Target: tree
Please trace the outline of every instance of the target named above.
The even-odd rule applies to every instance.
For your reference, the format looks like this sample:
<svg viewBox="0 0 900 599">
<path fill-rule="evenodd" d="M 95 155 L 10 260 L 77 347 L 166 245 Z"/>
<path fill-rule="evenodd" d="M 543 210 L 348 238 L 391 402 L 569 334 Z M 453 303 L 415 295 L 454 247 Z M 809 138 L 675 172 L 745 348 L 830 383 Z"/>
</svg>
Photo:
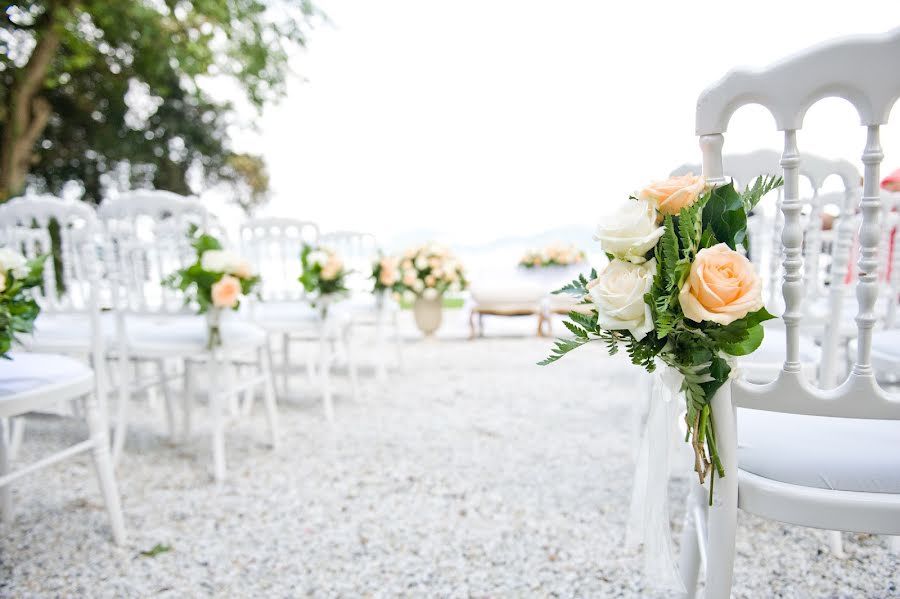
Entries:
<svg viewBox="0 0 900 599">
<path fill-rule="evenodd" d="M 306 32 L 316 12 L 308 0 L 45 0 L 16 2 L 8 6 L 0 24 L 0 201 L 21 193 L 27 184 L 58 193 L 67 180 L 81 182 L 86 200 L 98 202 L 106 185 L 153 187 L 187 194 L 195 177 L 209 186 L 224 181 L 237 184 L 242 205 L 261 201 L 269 183 L 261 157 L 233 153 L 227 130 L 235 124 L 234 105 L 203 91 L 210 80 L 224 78 L 233 81 L 256 110 L 284 95 L 290 48 L 305 45 Z"/>
</svg>

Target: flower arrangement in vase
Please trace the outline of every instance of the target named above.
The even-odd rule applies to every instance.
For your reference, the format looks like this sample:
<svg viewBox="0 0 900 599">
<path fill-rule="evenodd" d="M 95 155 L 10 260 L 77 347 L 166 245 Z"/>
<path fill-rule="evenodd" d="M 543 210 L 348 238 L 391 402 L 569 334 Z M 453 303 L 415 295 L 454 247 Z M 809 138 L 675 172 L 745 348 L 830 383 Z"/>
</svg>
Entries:
<svg viewBox="0 0 900 599">
<path fill-rule="evenodd" d="M 519 261 L 519 267 L 527 269 L 533 269 L 559 267 L 567 267 L 582 263 L 587 259 L 585 253 L 573 245 L 568 245 L 556 243 L 547 246 L 541 249 L 535 249 L 527 251 Z"/>
<path fill-rule="evenodd" d="M 446 248 L 434 243 L 429 243 L 408 249 L 398 258 L 397 279 L 392 288 L 395 292 L 402 295 L 405 300 L 412 303 L 417 326 L 426 336 L 431 336 L 440 326 L 442 320 L 443 296 L 448 292 L 458 292 L 467 288 L 468 282 L 461 264 Z"/>
<path fill-rule="evenodd" d="M 329 305 L 339 298 L 349 294 L 349 290 L 346 284 L 346 278 L 350 272 L 346 270 L 343 261 L 337 253 L 327 247 L 315 247 L 305 243 L 302 248 L 300 257 L 302 270 L 299 280 L 309 296 L 313 307 L 320 309 L 323 317 L 327 315 Z"/>
<path fill-rule="evenodd" d="M 651 184 L 619 206 L 597 229 L 596 238 L 611 262 L 599 273 L 593 271 L 588 279 L 582 276 L 559 291 L 577 296 L 588 310 L 571 312 L 565 324 L 575 338 L 558 340 L 549 357 L 540 364 L 549 364 L 574 349 L 592 341 L 602 341 L 613 355 L 623 346 L 634 364 L 653 372 L 659 361 L 680 376 L 680 392 L 685 398 L 688 436 L 695 454 L 694 468 L 702 484 L 712 470 L 721 478 L 726 474 L 718 457 L 713 426 L 712 397 L 734 371 L 734 358 L 754 352 L 763 341 L 763 322 L 774 317 L 763 306 L 761 278 L 740 249 L 748 249 L 747 215 L 765 194 L 784 183 L 777 177 L 761 177 L 741 193 L 730 183 L 708 189 L 702 177 L 686 175 Z M 710 476 L 710 498 L 714 477 Z"/>
<path fill-rule="evenodd" d="M 209 234 L 201 233 L 197 228 L 192 226 L 188 233 L 196 253 L 196 261 L 187 267 L 172 274 L 165 281 L 166 286 L 184 291 L 186 304 L 195 304 L 199 314 L 206 314 L 208 329 L 208 337 L 207 348 L 211 350 L 222 345 L 221 330 L 221 316 L 224 310 L 237 310 L 240 306 L 240 299 L 253 293 L 261 278 L 254 273 L 251 264 L 232 251 L 225 250 L 219 240 Z"/>
<path fill-rule="evenodd" d="M 47 254 L 30 260 L 21 254 L 8 248 L 0 248 L 0 357 L 7 358 L 13 343 L 17 341 L 17 334 L 27 334 L 33 331 L 34 323 L 40 311 L 40 307 L 34 298 L 28 293 L 29 289 L 37 287 L 43 282 L 43 271 Z"/>
</svg>

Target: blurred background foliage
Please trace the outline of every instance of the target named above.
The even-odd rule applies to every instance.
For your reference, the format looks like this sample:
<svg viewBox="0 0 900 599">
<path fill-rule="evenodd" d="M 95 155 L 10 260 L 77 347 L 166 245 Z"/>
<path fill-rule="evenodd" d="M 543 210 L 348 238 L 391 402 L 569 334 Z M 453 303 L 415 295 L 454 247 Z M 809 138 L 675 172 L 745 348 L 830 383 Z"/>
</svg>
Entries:
<svg viewBox="0 0 900 599">
<path fill-rule="evenodd" d="M 105 190 L 149 187 L 188 194 L 222 183 L 231 183 L 233 199 L 247 212 L 266 199 L 269 178 L 262 157 L 233 152 L 228 131 L 239 125 L 233 102 L 207 92 L 227 81 L 257 111 L 283 96 L 291 48 L 304 45 L 313 20 L 322 16 L 308 0 L 46 0 L 7 3 L 0 25 L 0 201 L 21 194 L 27 186 L 57 194 L 72 180 L 81 186 L 84 200 L 99 203 Z"/>
</svg>

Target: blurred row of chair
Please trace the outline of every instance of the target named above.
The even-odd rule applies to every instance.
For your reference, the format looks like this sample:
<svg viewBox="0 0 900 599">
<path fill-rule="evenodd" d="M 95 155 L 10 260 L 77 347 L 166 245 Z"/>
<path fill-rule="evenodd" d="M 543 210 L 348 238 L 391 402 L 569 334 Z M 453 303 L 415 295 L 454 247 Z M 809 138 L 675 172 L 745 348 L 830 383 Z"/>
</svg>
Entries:
<svg viewBox="0 0 900 599">
<path fill-rule="evenodd" d="M 387 329 L 393 325 L 398 364 L 401 355 L 395 305 L 389 297 L 373 297 L 368 275 L 379 250 L 372 235 L 344 232 L 323 234 L 311 223 L 287 219 L 253 220 L 242 224 L 237 244 L 227 238 L 198 199 L 160 191 L 133 191 L 105 200 L 97 210 L 85 203 L 44 196 L 16 198 L 0 206 L 0 246 L 10 247 L 30 258 L 51 253 L 37 297 L 42 310 L 32 335 L 22 340 L 26 347 L 0 366 L 0 415 L 4 428 L 0 438 L 0 499 L 3 517 L 8 521 L 12 513 L 10 484 L 27 473 L 83 451 L 92 451 L 116 542 L 123 542 L 124 526 L 112 467 L 125 449 L 132 402 L 140 394 L 161 394 L 172 439 L 189 437 L 196 401 L 205 395 L 209 414 L 213 477 L 219 483 L 226 477 L 225 433 L 228 427 L 251 412 L 256 395 L 262 395 L 272 448 L 278 444 L 277 394 L 286 397 L 291 391 L 291 347 L 298 339 L 318 343 L 317 360 L 308 351 L 307 374 L 320 385 L 327 420 L 333 419 L 331 371 L 339 354 L 346 362 L 353 396 L 357 396 L 357 365 L 352 352 L 352 331 L 363 326 L 375 327 L 377 378 L 384 379 L 387 371 Z M 166 277 L 197 260 L 187 233 L 192 225 L 215 234 L 225 244 L 245 254 L 263 278 L 260 295 L 222 322 L 222 347 L 208 349 L 206 321 L 179 291 L 163 284 Z M 72 400 L 80 401 L 88 426 L 88 440 L 13 472 L 11 465 L 23 436 L 24 415 Z M 303 244 L 333 246 L 351 270 L 351 295 L 326 314 L 311 307 L 300 282 L 300 251 Z M 276 391 L 272 354 L 279 341 L 282 349 L 280 388 Z M 110 390 L 115 390 L 115 409 L 110 409 Z M 114 424 L 110 451 L 109 422 Z"/>
</svg>

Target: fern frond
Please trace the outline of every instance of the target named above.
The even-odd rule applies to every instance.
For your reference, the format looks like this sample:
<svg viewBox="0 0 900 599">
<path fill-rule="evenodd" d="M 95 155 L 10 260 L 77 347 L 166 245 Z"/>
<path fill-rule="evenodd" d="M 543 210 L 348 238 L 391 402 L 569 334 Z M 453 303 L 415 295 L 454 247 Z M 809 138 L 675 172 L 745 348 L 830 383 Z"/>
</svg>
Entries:
<svg viewBox="0 0 900 599">
<path fill-rule="evenodd" d="M 745 211 L 749 213 L 766 194 L 780 187 L 784 184 L 783 178 L 779 176 L 763 176 L 761 175 L 754 180 L 753 184 L 748 186 L 741 195 L 745 207 Z"/>
</svg>

